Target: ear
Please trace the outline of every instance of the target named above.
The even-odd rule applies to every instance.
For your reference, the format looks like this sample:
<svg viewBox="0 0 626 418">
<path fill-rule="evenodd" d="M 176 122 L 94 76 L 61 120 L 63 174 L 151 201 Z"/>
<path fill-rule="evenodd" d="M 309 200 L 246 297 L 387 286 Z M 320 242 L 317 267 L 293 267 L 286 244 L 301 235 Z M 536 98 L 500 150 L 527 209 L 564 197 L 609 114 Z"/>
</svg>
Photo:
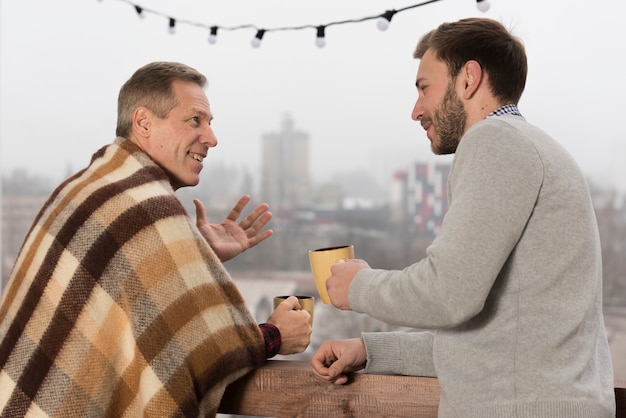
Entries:
<svg viewBox="0 0 626 418">
<path fill-rule="evenodd" d="M 134 110 L 133 114 L 132 125 L 133 130 L 139 137 L 146 138 L 150 136 L 150 131 L 152 118 L 152 114 L 146 107 L 140 106 Z"/>
<path fill-rule="evenodd" d="M 473 97 L 476 92 L 481 84 L 485 75 L 480 64 L 474 60 L 470 60 L 465 63 L 462 69 L 462 74 L 464 78 L 463 93 L 463 98 L 467 100 Z"/>
</svg>

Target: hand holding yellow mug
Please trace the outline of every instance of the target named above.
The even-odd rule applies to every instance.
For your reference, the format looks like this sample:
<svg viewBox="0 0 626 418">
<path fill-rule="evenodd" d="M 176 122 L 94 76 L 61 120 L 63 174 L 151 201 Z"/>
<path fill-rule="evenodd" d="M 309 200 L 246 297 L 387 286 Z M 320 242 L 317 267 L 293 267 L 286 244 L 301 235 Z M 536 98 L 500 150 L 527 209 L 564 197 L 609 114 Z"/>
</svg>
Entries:
<svg viewBox="0 0 626 418">
<path fill-rule="evenodd" d="M 321 299 L 323 303 L 328 304 L 331 302 L 326 287 L 326 281 L 331 275 L 330 269 L 333 264 L 354 258 L 354 245 L 347 245 L 345 246 L 339 246 L 323 248 L 309 251 L 309 258 L 312 272 L 314 277 L 315 283 Z"/>
<path fill-rule="evenodd" d="M 315 299 L 313 296 L 309 296 L 295 295 L 299 303 L 302 310 L 306 310 L 310 315 L 310 320 L 311 326 L 313 323 L 313 319 Z M 278 296 L 274 297 L 273 304 L 275 310 L 279 304 L 286 300 L 290 295 L 285 295 L 283 296 Z"/>
</svg>

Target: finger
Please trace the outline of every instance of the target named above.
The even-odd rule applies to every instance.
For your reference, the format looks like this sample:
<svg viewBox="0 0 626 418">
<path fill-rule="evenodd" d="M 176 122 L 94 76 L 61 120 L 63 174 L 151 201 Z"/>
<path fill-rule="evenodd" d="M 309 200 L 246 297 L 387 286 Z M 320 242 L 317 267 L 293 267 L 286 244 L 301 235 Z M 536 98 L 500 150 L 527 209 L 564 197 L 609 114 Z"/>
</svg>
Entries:
<svg viewBox="0 0 626 418">
<path fill-rule="evenodd" d="M 205 208 L 203 204 L 200 200 L 194 198 L 193 202 L 195 206 L 196 210 L 196 223 L 199 224 L 207 223 L 206 212 Z"/>
<path fill-rule="evenodd" d="M 246 205 L 248 204 L 251 199 L 251 196 L 246 194 L 242 196 L 228 214 L 227 219 L 233 221 L 234 223 L 238 219 Z"/>
<path fill-rule="evenodd" d="M 249 238 L 248 243 L 248 248 L 250 248 L 258 244 L 272 235 L 273 235 L 273 230 L 267 230 L 262 233 L 251 238 Z"/>
<path fill-rule="evenodd" d="M 328 375 L 332 378 L 334 378 L 336 384 L 340 380 L 343 382 L 338 384 L 341 384 L 347 382 L 347 376 L 343 373 L 345 369 L 344 364 L 341 358 L 339 358 L 329 366 Z"/>
<path fill-rule="evenodd" d="M 325 374 L 322 374 L 314 370 L 313 371 L 313 376 L 317 379 L 327 383 L 332 382 L 332 378 L 331 378 Z"/>
<path fill-rule="evenodd" d="M 257 220 L 258 216 L 252 219 L 250 216 L 240 223 L 241 228 L 245 230 L 249 238 L 257 234 L 271 219 L 273 214 L 269 211 L 262 214 L 262 216 Z"/>
<path fill-rule="evenodd" d="M 271 212 L 268 212 L 269 206 L 267 203 L 262 203 L 239 224 L 243 229 L 247 229 L 251 227 L 257 231 L 261 229 L 271 218 L 272 216 Z"/>
<path fill-rule="evenodd" d="M 338 385 L 342 385 L 348 382 L 348 376 L 346 375 L 340 375 L 339 377 L 334 380 L 334 384 Z"/>
<path fill-rule="evenodd" d="M 333 383 L 339 385 L 345 384 L 348 380 L 348 376 L 346 374 L 342 374 L 341 367 L 337 368 L 332 367 L 337 364 L 337 360 L 329 367 L 325 366 L 328 362 L 324 360 L 326 356 L 321 356 L 323 357 L 315 358 L 315 357 L 311 360 L 311 364 L 313 369 L 314 375 L 316 377 L 320 380 Z"/>
<path fill-rule="evenodd" d="M 315 373 L 316 373 L 322 377 L 326 380 L 329 380 L 333 377 L 329 375 L 329 366 L 337 359 L 330 353 L 326 353 L 323 349 L 319 349 L 313 356 L 311 360 L 311 365 Z"/>
<path fill-rule="evenodd" d="M 311 365 L 314 373 L 317 377 L 323 380 L 328 381 L 332 378 L 328 375 L 328 368 L 321 360 L 317 358 L 313 358 L 311 361 Z"/>
</svg>

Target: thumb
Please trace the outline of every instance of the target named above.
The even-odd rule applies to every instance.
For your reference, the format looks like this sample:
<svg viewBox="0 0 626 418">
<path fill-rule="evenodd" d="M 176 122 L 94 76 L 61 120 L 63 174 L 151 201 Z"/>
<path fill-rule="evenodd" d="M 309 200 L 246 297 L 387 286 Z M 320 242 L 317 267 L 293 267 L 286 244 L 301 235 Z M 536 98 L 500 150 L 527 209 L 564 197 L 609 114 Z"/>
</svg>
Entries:
<svg viewBox="0 0 626 418">
<path fill-rule="evenodd" d="M 328 369 L 328 373 L 329 377 L 334 378 L 342 373 L 342 367 L 339 363 L 339 361 L 335 361 Z"/>
<path fill-rule="evenodd" d="M 340 356 L 336 361 L 332 363 L 328 369 L 329 375 L 332 377 L 336 377 L 344 373 L 344 371 L 348 369 L 348 365 L 344 364 L 347 362 L 346 361 L 343 357 Z"/>
<path fill-rule="evenodd" d="M 344 368 L 342 363 L 340 360 L 335 362 L 329 367 L 328 372 L 328 376 L 333 379 L 335 384 L 340 385 L 347 383 L 348 377 L 344 372 Z"/>
<path fill-rule="evenodd" d="M 301 309 L 298 298 L 295 296 L 289 296 L 283 303 L 289 306 L 289 310 L 299 310 Z"/>
<path fill-rule="evenodd" d="M 207 223 L 206 212 L 205 208 L 203 204 L 200 200 L 194 198 L 193 202 L 195 206 L 196 210 L 196 223 L 199 224 L 203 223 Z"/>
</svg>

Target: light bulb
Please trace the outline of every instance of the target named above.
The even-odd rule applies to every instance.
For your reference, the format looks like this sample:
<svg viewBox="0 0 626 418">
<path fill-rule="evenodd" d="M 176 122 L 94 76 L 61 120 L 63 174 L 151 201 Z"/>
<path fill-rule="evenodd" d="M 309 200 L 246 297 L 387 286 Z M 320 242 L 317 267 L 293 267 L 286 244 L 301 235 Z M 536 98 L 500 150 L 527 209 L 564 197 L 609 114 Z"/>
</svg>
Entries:
<svg viewBox="0 0 626 418">
<path fill-rule="evenodd" d="M 488 0 L 477 0 L 477 8 L 482 12 L 486 12 L 489 10 L 490 6 L 490 4 Z"/>
<path fill-rule="evenodd" d="M 265 32 L 265 30 L 261 29 L 259 30 L 258 30 L 256 35 L 255 36 L 251 41 L 251 45 L 256 48 L 258 48 L 261 44 L 261 42 Z"/>
<path fill-rule="evenodd" d="M 169 18 L 169 33 L 171 34 L 175 34 L 176 30 L 176 20 L 173 18 Z"/>
<path fill-rule="evenodd" d="M 395 10 L 387 10 L 386 12 L 379 16 L 378 20 L 377 21 L 377 26 L 379 30 L 384 31 L 388 28 L 392 18 L 396 12 Z"/>
<path fill-rule="evenodd" d="M 321 48 L 325 46 L 326 45 L 325 32 L 325 26 L 318 26 L 317 29 L 317 34 L 315 42 L 316 45 Z"/>
<path fill-rule="evenodd" d="M 389 27 L 389 23 L 390 23 L 387 19 L 383 17 L 379 17 L 377 22 L 377 26 L 379 30 L 384 31 Z"/>
<path fill-rule="evenodd" d="M 217 26 L 212 26 L 210 29 L 210 34 L 208 39 L 209 43 L 214 44 L 217 42 Z"/>
</svg>

